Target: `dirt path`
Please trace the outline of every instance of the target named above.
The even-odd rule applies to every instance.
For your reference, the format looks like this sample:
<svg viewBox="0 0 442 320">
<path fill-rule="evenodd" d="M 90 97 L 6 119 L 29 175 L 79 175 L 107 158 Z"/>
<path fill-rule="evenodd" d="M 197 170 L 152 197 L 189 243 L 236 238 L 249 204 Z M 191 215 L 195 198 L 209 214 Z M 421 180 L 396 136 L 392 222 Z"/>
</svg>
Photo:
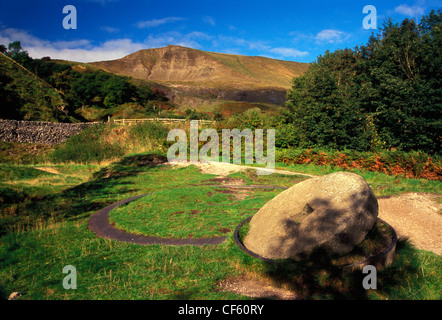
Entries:
<svg viewBox="0 0 442 320">
<path fill-rule="evenodd" d="M 379 208 L 379 217 L 389 223 L 396 231 L 399 239 L 404 238 L 408 238 L 417 248 L 433 252 L 439 255 L 442 255 L 442 214 L 440 213 L 442 209 L 442 204 L 436 200 L 442 196 L 436 194 L 420 193 L 405 193 L 395 196 L 378 198 Z"/>
<path fill-rule="evenodd" d="M 316 177 L 313 175 L 277 169 L 269 169 L 249 166 L 237 165 L 228 163 L 218 162 L 209 162 L 207 163 L 198 163 L 194 164 L 188 163 L 165 163 L 168 165 L 183 167 L 191 165 L 195 165 L 204 173 L 214 174 L 220 177 L 224 177 L 230 174 L 241 171 L 250 170 L 248 169 L 268 171 L 274 173 L 290 175 L 300 175 L 310 177 Z"/>
<path fill-rule="evenodd" d="M 43 171 L 54 174 L 60 174 L 57 169 L 50 167 L 34 167 L 34 169 L 38 170 Z"/>
</svg>

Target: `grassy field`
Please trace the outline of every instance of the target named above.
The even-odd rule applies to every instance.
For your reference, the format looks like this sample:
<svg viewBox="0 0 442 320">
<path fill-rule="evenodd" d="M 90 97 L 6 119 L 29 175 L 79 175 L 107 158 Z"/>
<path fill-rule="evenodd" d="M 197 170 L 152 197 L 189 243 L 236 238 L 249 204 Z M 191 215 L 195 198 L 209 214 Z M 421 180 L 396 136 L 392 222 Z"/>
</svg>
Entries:
<svg viewBox="0 0 442 320">
<path fill-rule="evenodd" d="M 256 189 L 234 194 L 213 185 L 220 183 L 214 175 L 200 173 L 194 166 L 177 169 L 166 166 L 151 166 L 152 155 L 148 153 L 130 155 L 112 163 L 88 164 L 1 164 L 0 169 L 0 235 L 0 296 L 6 299 L 11 292 L 22 292 L 21 299 L 243 299 L 247 297 L 219 290 L 219 282 L 230 277 L 248 275 L 269 280 L 276 286 L 293 289 L 304 299 L 440 299 L 442 290 L 441 275 L 442 260 L 440 256 L 414 248 L 410 243 L 402 241 L 398 245 L 396 259 L 392 266 L 378 273 L 378 289 L 366 291 L 362 287 L 363 273 L 327 267 L 313 271 L 291 263 L 276 265 L 265 263 L 247 256 L 234 243 L 233 230 L 240 221 L 256 212 L 264 203 L 283 190 L 277 189 Z M 100 238 L 87 228 L 88 218 L 97 210 L 116 201 L 151 191 L 149 196 L 111 211 L 110 220 L 126 231 L 163 237 L 194 238 L 227 235 L 227 241 L 217 246 L 193 246 L 171 247 L 158 245 L 144 246 Z M 377 195 L 381 195 L 412 191 L 441 193 L 440 182 L 400 178 L 372 172 L 358 172 L 366 179 Z M 246 184 L 257 184 L 289 186 L 306 178 L 302 176 L 288 176 L 282 175 L 256 176 L 255 170 L 229 175 L 229 182 L 242 181 Z M 66 264 L 75 266 L 78 278 L 76 290 L 65 290 L 61 284 L 65 275 L 61 272 Z M 337 169 L 310 165 L 297 166 L 281 166 L 285 169 L 314 174 L 325 174 Z"/>
</svg>

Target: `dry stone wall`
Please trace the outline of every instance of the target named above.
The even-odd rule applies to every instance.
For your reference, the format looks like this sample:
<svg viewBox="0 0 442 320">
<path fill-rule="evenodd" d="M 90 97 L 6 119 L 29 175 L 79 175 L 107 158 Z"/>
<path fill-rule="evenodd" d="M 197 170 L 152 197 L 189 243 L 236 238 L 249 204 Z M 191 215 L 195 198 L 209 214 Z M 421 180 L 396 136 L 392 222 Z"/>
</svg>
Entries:
<svg viewBox="0 0 442 320">
<path fill-rule="evenodd" d="M 34 121 L 4 120 L 0 119 L 0 141 L 16 142 L 37 143 L 52 145 L 60 144 L 71 136 L 79 133 L 92 125 L 97 125 L 97 123 L 58 123 Z"/>
</svg>

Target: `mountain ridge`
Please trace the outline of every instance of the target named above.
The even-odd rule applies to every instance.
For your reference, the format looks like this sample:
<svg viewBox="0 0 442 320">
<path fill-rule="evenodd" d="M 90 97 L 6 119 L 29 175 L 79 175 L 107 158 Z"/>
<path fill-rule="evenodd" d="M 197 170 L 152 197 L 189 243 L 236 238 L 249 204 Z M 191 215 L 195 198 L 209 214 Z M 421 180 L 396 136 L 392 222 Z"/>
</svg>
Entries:
<svg viewBox="0 0 442 320">
<path fill-rule="evenodd" d="M 302 75 L 308 68 L 309 64 L 290 61 L 279 60 L 258 56 L 249 56 L 211 52 L 174 45 L 169 45 L 165 47 L 150 49 L 143 49 L 116 60 L 101 61 L 93 62 L 89 64 L 108 72 L 131 77 L 140 80 L 159 84 L 172 101 L 183 100 L 182 94 L 195 96 L 201 99 L 258 102 L 281 104 L 285 101 L 286 92 L 290 88 L 293 78 Z"/>
<path fill-rule="evenodd" d="M 236 82 L 260 85 L 266 87 L 279 87 L 288 89 L 293 78 L 302 74 L 307 70 L 309 64 L 297 62 L 273 59 L 259 56 L 251 56 L 221 53 L 212 52 L 173 45 L 169 45 L 165 47 L 150 49 L 142 49 L 119 59 L 93 62 L 89 63 L 109 72 L 130 76 L 140 79 L 164 82 L 196 82 L 200 81 L 219 82 Z"/>
</svg>

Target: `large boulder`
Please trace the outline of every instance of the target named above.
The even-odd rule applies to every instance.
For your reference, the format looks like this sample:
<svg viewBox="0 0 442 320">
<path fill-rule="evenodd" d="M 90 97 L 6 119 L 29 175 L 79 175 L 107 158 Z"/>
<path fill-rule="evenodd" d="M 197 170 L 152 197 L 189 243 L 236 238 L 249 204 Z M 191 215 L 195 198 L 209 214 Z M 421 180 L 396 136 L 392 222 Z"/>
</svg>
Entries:
<svg viewBox="0 0 442 320">
<path fill-rule="evenodd" d="M 345 172 L 338 172 L 323 176 L 312 178 L 297 184 L 281 193 L 263 206 L 253 217 L 250 221 L 250 229 L 244 240 L 244 245 L 250 250 L 263 257 L 271 259 L 283 259 L 290 258 L 298 260 L 310 258 L 312 254 L 319 253 L 331 256 L 342 255 L 348 253 L 357 245 L 362 242 L 377 220 L 378 210 L 377 200 L 372 190 L 363 178 L 357 174 Z"/>
</svg>

